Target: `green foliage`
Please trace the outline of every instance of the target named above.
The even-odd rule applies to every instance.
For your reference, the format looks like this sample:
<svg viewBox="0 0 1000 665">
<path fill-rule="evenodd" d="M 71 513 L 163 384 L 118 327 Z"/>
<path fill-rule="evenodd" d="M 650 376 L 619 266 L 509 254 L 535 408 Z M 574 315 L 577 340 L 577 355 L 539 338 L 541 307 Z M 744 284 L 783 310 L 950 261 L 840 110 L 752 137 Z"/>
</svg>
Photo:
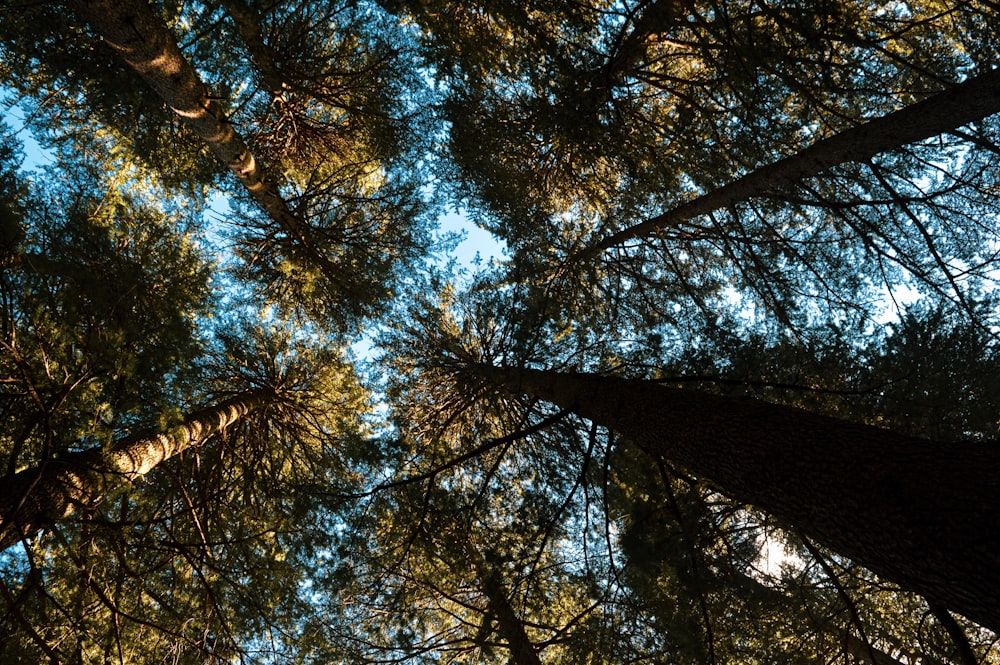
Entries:
<svg viewBox="0 0 1000 665">
<path fill-rule="evenodd" d="M 17 469 L 56 452 L 105 440 L 116 427 L 128 426 L 138 413 L 158 410 L 160 403 L 173 400 L 189 377 L 183 369 L 201 350 L 197 326 L 207 304 L 207 267 L 184 211 L 160 208 L 145 197 L 107 189 L 94 173 L 54 171 L 24 181 L 11 170 L 4 174 L 18 184 L 2 204 L 13 213 L 13 245 L 5 255 L 3 277 L 3 364 L 5 411 L 12 437 L 3 448 L 6 467 Z"/>
<path fill-rule="evenodd" d="M 247 393 L 268 395 L 267 405 L 72 518 L 60 521 L 0 555 L 0 660 L 7 662 L 282 662 L 507 663 L 524 639 L 545 663 L 816 663 L 865 661 L 857 639 L 902 662 L 947 662 L 963 649 L 945 615 L 798 533 L 588 422 L 494 386 L 478 364 L 616 373 L 680 387 L 778 402 L 937 440 L 997 438 L 996 282 L 999 142 L 995 119 L 823 171 L 597 253 L 595 243 L 849 128 L 925 98 L 996 64 L 1000 23 L 991 3 L 893 2 L 517 2 L 170 0 L 151 5 L 291 213 L 292 224 L 265 213 L 169 107 L 71 9 L 51 3 L 7 3 L 0 7 L 0 82 L 56 165 L 25 174 L 20 147 L 8 131 L 0 139 L 0 458 L 6 470 L 41 469 L 69 451 L 101 447 L 141 431 L 176 431 L 195 406 Z M 463 208 L 511 249 L 511 259 L 482 269 L 461 287 L 430 262 L 432 215 L 441 203 Z M 993 635 L 959 619 L 976 659 L 997 662 Z M 361 332 L 378 339 L 375 359 L 359 372 L 346 348 Z M 786 552 L 785 566 L 766 569 L 760 556 L 765 549 Z"/>
<path fill-rule="evenodd" d="M 205 147 L 171 117 L 171 113 L 137 75 L 122 67 L 118 57 L 110 46 L 86 33 L 78 19 L 65 7 L 42 2 L 3 7 L 3 26 L 0 30 L 0 53 L 5 64 L 3 84 L 5 96 L 21 103 L 46 146 L 64 153 L 69 158 L 85 151 L 91 160 L 114 164 L 123 170 L 138 169 L 153 174 L 171 189 L 181 189 L 193 197 L 203 194 L 205 185 L 212 184 L 217 177 L 212 158 Z"/>
<path fill-rule="evenodd" d="M 329 500 L 333 488 L 351 486 L 356 480 L 347 464 L 366 436 L 367 395 L 340 351 L 331 346 L 316 347 L 292 331 L 235 324 L 223 330 L 196 367 L 202 383 L 196 393 L 212 392 L 218 398 L 232 392 L 268 388 L 275 394 L 266 406 L 200 446 L 167 461 L 137 486 L 126 486 L 105 498 L 95 510 L 26 542 L 23 551 L 4 555 L 4 581 L 19 602 L 4 616 L 4 632 L 10 635 L 0 650 L 4 658 L 80 658 L 85 662 L 102 662 L 108 655 L 124 662 L 160 662 L 166 654 L 180 662 L 228 662 L 234 658 L 274 661 L 293 648 L 307 652 L 313 637 L 301 632 L 314 607 L 309 587 L 328 548 Z M 147 424 L 134 412 L 130 421 L 134 429 Z"/>
</svg>

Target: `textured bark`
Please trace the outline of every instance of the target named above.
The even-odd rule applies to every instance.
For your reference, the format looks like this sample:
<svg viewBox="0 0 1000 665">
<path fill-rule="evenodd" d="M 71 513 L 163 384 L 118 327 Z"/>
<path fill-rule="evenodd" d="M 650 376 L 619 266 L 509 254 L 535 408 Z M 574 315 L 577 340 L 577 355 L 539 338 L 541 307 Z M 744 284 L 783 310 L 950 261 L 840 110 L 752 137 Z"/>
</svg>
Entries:
<svg viewBox="0 0 1000 665">
<path fill-rule="evenodd" d="M 843 421 L 753 399 L 724 397 L 690 390 L 670 389 L 645 381 L 584 374 L 567 374 L 481 365 L 474 368 L 483 378 L 510 391 L 549 401 L 629 437 L 651 456 L 669 459 L 715 484 L 725 494 L 754 505 L 796 527 L 820 543 L 891 580 L 996 632 L 1000 630 L 1000 502 L 1000 446 L 992 442 L 942 443 L 906 437 L 887 430 Z"/>
<path fill-rule="evenodd" d="M 793 155 L 759 168 L 730 183 L 678 206 L 669 211 L 617 232 L 601 241 L 581 256 L 589 256 L 618 245 L 630 239 L 653 234 L 659 230 L 677 225 L 696 217 L 754 197 L 768 194 L 777 188 L 815 176 L 836 165 L 851 162 L 865 162 L 880 153 L 933 137 L 1000 112 L 1000 69 L 995 69 L 904 108 L 822 140 Z"/>
<path fill-rule="evenodd" d="M 118 442 L 109 449 L 93 449 L 71 453 L 46 461 L 40 466 L 21 471 L 2 479 L 0 497 L 0 551 L 71 516 L 74 512 L 94 509 L 113 488 L 141 478 L 163 461 L 203 442 L 273 399 L 273 393 L 265 390 L 245 394 L 191 414 L 177 430 L 167 433 L 145 433 L 132 436 Z"/>
<path fill-rule="evenodd" d="M 331 279 L 336 277 L 337 270 L 328 257 L 317 251 L 310 240 L 308 226 L 292 212 L 273 181 L 268 178 L 263 167 L 251 152 L 243 139 L 228 120 L 220 104 L 212 98 L 207 87 L 184 56 L 171 32 L 146 0 L 69 0 L 69 4 L 147 83 L 174 112 L 184 124 L 205 142 L 213 153 L 239 181 L 268 216 L 310 255 Z"/>
</svg>

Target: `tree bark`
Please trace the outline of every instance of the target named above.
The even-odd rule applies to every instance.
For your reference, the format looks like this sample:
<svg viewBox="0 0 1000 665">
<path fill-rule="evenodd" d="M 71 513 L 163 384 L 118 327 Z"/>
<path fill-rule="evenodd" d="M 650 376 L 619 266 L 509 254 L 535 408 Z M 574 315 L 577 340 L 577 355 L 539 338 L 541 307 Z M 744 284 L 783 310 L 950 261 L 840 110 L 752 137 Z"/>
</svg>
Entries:
<svg viewBox="0 0 1000 665">
<path fill-rule="evenodd" d="M 336 279 L 338 270 L 331 260 L 316 249 L 310 240 L 307 225 L 292 212 L 274 181 L 268 178 L 264 168 L 251 152 L 243 139 L 228 120 L 222 107 L 210 94 L 208 89 L 181 51 L 174 37 L 146 0 L 69 0 L 69 4 L 147 83 L 174 112 L 184 124 L 205 142 L 216 157 L 239 181 L 265 213 L 317 262 L 329 278 Z"/>
<path fill-rule="evenodd" d="M 818 175 L 827 169 L 843 163 L 866 161 L 880 153 L 933 137 L 1000 112 L 1000 69 L 994 69 L 916 103 L 819 141 L 795 154 L 752 171 L 734 181 L 682 204 L 666 212 L 612 234 L 581 254 L 578 258 L 593 256 L 633 238 L 651 235 L 659 230 L 680 224 L 693 218 L 757 196 L 768 194 L 777 188 Z"/>
<path fill-rule="evenodd" d="M 71 516 L 77 510 L 92 510 L 115 488 L 141 478 L 162 462 L 188 449 L 202 444 L 205 440 L 273 400 L 275 395 L 270 391 L 254 391 L 227 400 L 215 406 L 194 412 L 176 430 L 165 433 L 143 433 L 128 437 L 106 449 L 92 449 L 71 453 L 45 461 L 40 466 L 24 470 L 3 478 L 0 496 L 0 551 Z"/>
<path fill-rule="evenodd" d="M 725 397 L 688 390 L 666 388 L 647 381 L 586 374 L 569 374 L 474 364 L 471 368 L 486 380 L 509 391 L 548 401 L 628 437 L 653 457 L 669 459 L 714 483 L 723 493 L 756 506 L 793 525 L 818 542 L 885 577 L 996 632 L 1000 632 L 1000 505 L 1000 446 L 992 442 L 941 443 L 902 436 L 891 431 L 746 398 Z"/>
</svg>

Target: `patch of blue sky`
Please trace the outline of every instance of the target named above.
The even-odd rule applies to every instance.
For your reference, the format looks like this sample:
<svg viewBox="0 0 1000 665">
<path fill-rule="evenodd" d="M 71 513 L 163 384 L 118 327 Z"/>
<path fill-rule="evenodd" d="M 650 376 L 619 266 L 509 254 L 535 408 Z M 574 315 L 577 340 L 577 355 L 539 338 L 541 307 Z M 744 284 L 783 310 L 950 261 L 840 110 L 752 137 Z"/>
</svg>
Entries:
<svg viewBox="0 0 1000 665">
<path fill-rule="evenodd" d="M 453 258 L 459 268 L 474 270 L 483 265 L 487 265 L 491 262 L 499 262 L 504 259 L 506 252 L 506 245 L 490 233 L 476 225 L 464 210 L 458 210 L 444 214 L 439 219 L 439 230 L 443 233 L 454 233 L 459 235 L 460 239 L 456 246 L 443 258 Z"/>
<path fill-rule="evenodd" d="M 54 162 L 54 158 L 38 142 L 28 126 L 28 111 L 16 103 L 5 103 L 2 109 L 2 115 L 4 122 L 10 129 L 21 143 L 25 158 L 23 167 L 29 170 L 40 168 Z M 6 91 L 0 89 L 0 99 L 7 99 Z"/>
</svg>

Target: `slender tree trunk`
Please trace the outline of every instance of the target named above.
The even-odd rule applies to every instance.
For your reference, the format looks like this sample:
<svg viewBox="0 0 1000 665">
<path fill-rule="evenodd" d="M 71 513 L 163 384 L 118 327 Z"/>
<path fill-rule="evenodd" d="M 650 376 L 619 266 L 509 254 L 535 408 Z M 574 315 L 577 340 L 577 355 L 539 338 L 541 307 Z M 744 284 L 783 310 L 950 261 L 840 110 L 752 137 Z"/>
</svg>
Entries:
<svg viewBox="0 0 1000 665">
<path fill-rule="evenodd" d="M 276 97 L 281 94 L 285 87 L 285 80 L 278 68 L 274 58 L 274 51 L 264 40 L 264 35 L 260 27 L 260 18 L 252 8 L 246 4 L 246 0 L 221 0 L 221 4 L 235 25 L 240 37 L 250 54 L 250 58 L 260 74 L 261 82 L 266 90 Z"/>
<path fill-rule="evenodd" d="M 221 0 L 221 4 L 233 22 L 240 37 L 247 49 L 254 65 L 260 75 L 262 85 L 274 97 L 281 95 L 286 83 L 277 66 L 273 50 L 265 41 L 261 29 L 260 18 L 245 0 Z"/>
<path fill-rule="evenodd" d="M 184 124 L 205 142 L 213 153 L 239 181 L 268 216 L 310 255 L 330 279 L 336 279 L 339 273 L 332 261 L 316 249 L 310 240 L 308 226 L 292 212 L 274 182 L 268 178 L 262 165 L 250 151 L 244 140 L 228 120 L 220 104 L 212 98 L 207 87 L 184 56 L 171 32 L 146 0 L 69 0 L 69 4 L 147 83 L 174 112 Z"/>
<path fill-rule="evenodd" d="M 979 442 L 941 443 L 906 437 L 884 429 L 852 423 L 751 399 L 724 397 L 688 390 L 665 388 L 649 381 L 477 365 L 470 367 L 488 381 L 507 390 L 549 401 L 629 437 L 651 456 L 669 459 L 714 483 L 723 493 L 754 505 L 795 526 L 820 543 L 929 600 L 960 613 L 994 631 L 1000 632 L 1000 505 L 1000 444 Z"/>
<path fill-rule="evenodd" d="M 472 544 L 468 544 L 466 549 L 480 582 L 482 590 L 489 602 L 489 607 L 496 618 L 500 633 L 507 642 L 511 657 L 511 662 L 517 665 L 542 665 L 535 646 L 526 633 L 523 623 L 511 605 L 498 570 L 488 562 Z"/>
<path fill-rule="evenodd" d="M 1000 69 L 994 69 L 916 103 L 819 141 L 795 154 L 757 169 L 726 185 L 697 197 L 666 212 L 612 234 L 579 255 L 578 259 L 592 256 L 633 238 L 650 235 L 693 218 L 757 196 L 768 194 L 777 188 L 815 176 L 836 165 L 851 162 L 865 162 L 880 153 L 933 137 L 1000 112 Z"/>
<path fill-rule="evenodd" d="M 140 479 L 159 464 L 187 449 L 201 444 L 209 437 L 224 430 L 230 425 L 273 400 L 274 394 L 270 391 L 253 391 L 225 401 L 218 405 L 192 413 L 178 429 L 165 433 L 145 433 L 128 437 L 107 449 L 93 449 L 71 453 L 45 461 L 39 466 L 18 472 L 0 480 L 0 551 L 68 517 L 76 511 L 94 509 L 113 488 Z"/>
</svg>

